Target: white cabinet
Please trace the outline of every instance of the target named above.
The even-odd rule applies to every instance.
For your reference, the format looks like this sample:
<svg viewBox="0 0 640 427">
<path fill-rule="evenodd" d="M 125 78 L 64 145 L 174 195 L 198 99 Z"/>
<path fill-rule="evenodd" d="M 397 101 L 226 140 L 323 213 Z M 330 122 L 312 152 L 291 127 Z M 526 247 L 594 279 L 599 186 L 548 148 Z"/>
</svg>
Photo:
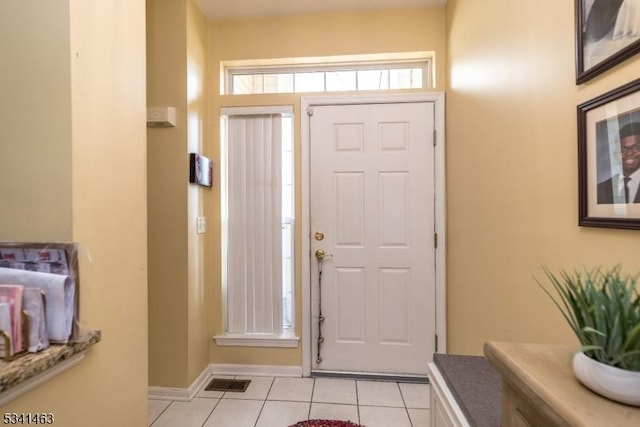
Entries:
<svg viewBox="0 0 640 427">
<path fill-rule="evenodd" d="M 431 427 L 471 427 L 448 387 L 445 381 L 437 367 L 434 363 L 428 363 L 429 372 L 429 376 L 431 388 L 431 407 Z"/>
</svg>

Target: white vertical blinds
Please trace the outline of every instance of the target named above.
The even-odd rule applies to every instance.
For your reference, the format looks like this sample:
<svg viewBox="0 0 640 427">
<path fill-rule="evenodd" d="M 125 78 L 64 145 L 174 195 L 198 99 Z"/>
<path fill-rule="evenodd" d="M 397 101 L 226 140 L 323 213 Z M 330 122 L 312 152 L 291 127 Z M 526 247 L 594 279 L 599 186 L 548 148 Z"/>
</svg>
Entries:
<svg viewBox="0 0 640 427">
<path fill-rule="evenodd" d="M 237 115 L 228 117 L 227 164 L 227 265 L 228 333 L 241 334 L 282 334 L 282 143 L 281 114 L 261 114 L 257 115 Z"/>
</svg>

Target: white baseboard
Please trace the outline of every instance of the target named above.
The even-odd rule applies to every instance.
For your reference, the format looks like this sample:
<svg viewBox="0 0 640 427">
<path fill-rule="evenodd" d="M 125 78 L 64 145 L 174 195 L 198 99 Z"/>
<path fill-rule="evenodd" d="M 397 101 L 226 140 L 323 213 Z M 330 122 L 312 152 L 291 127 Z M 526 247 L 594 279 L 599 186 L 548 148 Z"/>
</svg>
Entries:
<svg viewBox="0 0 640 427">
<path fill-rule="evenodd" d="M 269 376 L 292 377 L 302 377 L 302 366 L 288 366 L 266 365 L 253 365 L 231 364 L 210 364 L 211 374 L 228 375 L 257 376 Z"/>
<path fill-rule="evenodd" d="M 148 398 L 151 399 L 165 400 L 186 401 L 191 401 L 194 396 L 211 375 L 211 369 L 208 365 L 188 388 L 181 388 L 148 386 Z"/>
<path fill-rule="evenodd" d="M 191 401 L 198 391 L 212 375 L 263 376 L 296 377 L 302 377 L 302 366 L 256 365 L 228 364 L 210 364 L 188 388 L 183 388 L 148 386 L 148 399 L 183 401 Z"/>
</svg>

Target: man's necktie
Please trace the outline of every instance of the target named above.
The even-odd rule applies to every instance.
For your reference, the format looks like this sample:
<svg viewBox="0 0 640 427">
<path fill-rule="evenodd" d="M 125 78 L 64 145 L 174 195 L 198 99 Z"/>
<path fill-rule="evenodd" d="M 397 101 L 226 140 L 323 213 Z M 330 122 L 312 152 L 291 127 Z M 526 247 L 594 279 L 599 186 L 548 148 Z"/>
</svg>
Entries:
<svg viewBox="0 0 640 427">
<path fill-rule="evenodd" d="M 629 188 L 628 184 L 631 179 L 632 178 L 626 177 L 623 178 L 624 182 L 625 201 L 625 203 L 629 203 L 630 202 L 629 197 Z"/>
</svg>

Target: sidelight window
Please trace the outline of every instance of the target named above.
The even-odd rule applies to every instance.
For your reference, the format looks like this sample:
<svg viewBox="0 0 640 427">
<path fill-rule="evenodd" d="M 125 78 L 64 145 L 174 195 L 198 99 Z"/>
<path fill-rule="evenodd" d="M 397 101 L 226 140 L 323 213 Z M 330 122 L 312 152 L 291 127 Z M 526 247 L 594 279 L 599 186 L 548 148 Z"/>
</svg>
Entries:
<svg viewBox="0 0 640 427">
<path fill-rule="evenodd" d="M 221 183 L 222 192 L 223 260 L 223 281 L 227 298 L 227 335 L 267 336 L 277 337 L 293 333 L 294 323 L 293 303 L 294 263 L 293 253 L 294 229 L 293 134 L 292 108 L 288 107 L 223 108 L 222 124 Z"/>
</svg>

